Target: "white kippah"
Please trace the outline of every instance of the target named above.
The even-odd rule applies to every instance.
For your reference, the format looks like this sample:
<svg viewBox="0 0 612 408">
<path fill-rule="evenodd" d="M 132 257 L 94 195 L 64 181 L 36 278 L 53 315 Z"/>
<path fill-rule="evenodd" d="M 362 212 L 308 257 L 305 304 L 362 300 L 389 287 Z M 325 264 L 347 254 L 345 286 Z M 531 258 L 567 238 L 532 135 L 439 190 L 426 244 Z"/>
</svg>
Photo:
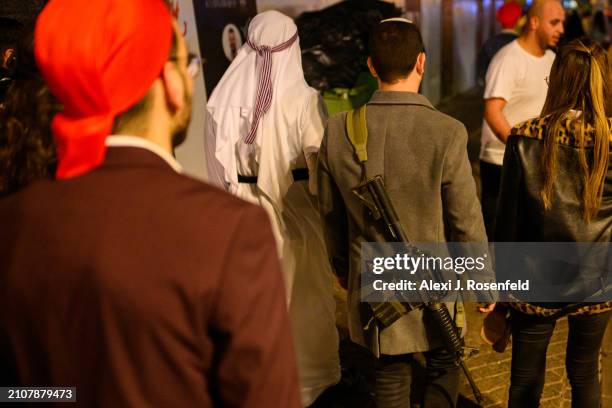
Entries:
<svg viewBox="0 0 612 408">
<path fill-rule="evenodd" d="M 385 19 L 380 21 L 380 23 L 389 22 L 400 22 L 412 24 L 413 23 L 412 21 L 405 18 L 399 17 L 393 17 L 395 18 L 391 18 Z"/>
</svg>

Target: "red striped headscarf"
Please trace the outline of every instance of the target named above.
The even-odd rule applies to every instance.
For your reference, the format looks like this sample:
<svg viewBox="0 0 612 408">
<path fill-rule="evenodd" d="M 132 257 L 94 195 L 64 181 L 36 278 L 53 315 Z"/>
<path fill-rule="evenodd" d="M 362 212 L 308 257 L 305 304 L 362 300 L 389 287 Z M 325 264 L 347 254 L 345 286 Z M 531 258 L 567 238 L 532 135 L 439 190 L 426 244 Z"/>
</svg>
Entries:
<svg viewBox="0 0 612 408">
<path fill-rule="evenodd" d="M 250 130 L 245 140 L 245 144 L 252 144 L 255 139 L 258 125 L 261 118 L 270 108 L 272 100 L 273 92 L 271 76 L 272 70 L 272 53 L 279 52 L 287 49 L 295 42 L 298 37 L 297 29 L 295 34 L 288 40 L 278 45 L 271 47 L 263 44 L 259 45 L 254 44 L 252 40 L 247 38 L 247 43 L 252 49 L 258 53 L 259 76 L 258 81 L 257 95 Z"/>
<path fill-rule="evenodd" d="M 57 147 L 58 161 L 57 178 L 68 178 L 80 175 L 100 165 L 105 157 L 105 139 L 111 132 L 115 116 L 125 111 L 145 96 L 155 79 L 159 76 L 170 52 L 173 33 L 171 16 L 163 0 L 51 0 L 38 17 L 35 32 L 35 57 L 41 73 L 52 92 L 63 106 L 63 110 L 54 117 L 51 124 Z"/>
<path fill-rule="evenodd" d="M 305 149 L 310 148 L 310 138 L 299 136 L 303 126 L 310 128 L 307 108 L 316 98 L 317 92 L 308 86 L 304 78 L 301 61 L 301 54 L 295 22 L 289 17 L 271 9 L 256 15 L 249 24 L 247 39 L 208 99 L 205 133 L 206 161 L 209 166 L 209 178 L 212 182 L 227 187 L 233 194 L 239 190 L 237 151 L 245 145 L 246 149 L 256 154 L 258 187 L 278 209 L 282 208 L 283 197 L 293 182 L 291 167 L 296 158 L 297 146 L 302 144 Z M 271 52 L 280 48 L 284 50 L 278 52 Z M 269 48 L 269 52 L 264 50 L 264 46 Z"/>
</svg>

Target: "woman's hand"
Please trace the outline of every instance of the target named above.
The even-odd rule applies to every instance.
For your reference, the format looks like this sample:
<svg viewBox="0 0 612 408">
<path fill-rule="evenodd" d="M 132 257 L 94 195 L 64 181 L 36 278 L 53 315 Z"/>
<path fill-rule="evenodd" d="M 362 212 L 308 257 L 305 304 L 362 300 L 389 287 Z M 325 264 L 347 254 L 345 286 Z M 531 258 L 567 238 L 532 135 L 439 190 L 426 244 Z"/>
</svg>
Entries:
<svg viewBox="0 0 612 408">
<path fill-rule="evenodd" d="M 491 303 L 481 303 L 481 307 L 480 305 L 477 309 L 480 313 L 488 313 L 492 312 L 496 304 L 495 302 Z"/>
</svg>

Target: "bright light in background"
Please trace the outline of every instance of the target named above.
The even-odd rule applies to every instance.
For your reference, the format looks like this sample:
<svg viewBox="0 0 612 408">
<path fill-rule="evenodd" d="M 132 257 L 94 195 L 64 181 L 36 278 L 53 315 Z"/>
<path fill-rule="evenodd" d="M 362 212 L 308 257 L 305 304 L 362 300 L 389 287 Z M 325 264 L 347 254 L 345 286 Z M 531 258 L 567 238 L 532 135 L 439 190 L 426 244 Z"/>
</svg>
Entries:
<svg viewBox="0 0 612 408">
<path fill-rule="evenodd" d="M 568 9 L 576 9 L 578 8 L 578 4 L 576 0 L 564 0 L 563 3 L 564 7 Z"/>
</svg>

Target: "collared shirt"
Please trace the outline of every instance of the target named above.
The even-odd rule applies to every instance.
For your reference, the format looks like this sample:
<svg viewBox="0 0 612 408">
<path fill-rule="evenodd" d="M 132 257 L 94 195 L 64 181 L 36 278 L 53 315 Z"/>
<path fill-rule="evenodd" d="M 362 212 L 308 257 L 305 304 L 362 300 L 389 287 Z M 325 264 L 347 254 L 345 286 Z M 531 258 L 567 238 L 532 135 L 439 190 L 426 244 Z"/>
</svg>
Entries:
<svg viewBox="0 0 612 408">
<path fill-rule="evenodd" d="M 106 147 L 133 147 L 142 148 L 150 151 L 161 158 L 174 170 L 178 173 L 182 173 L 183 169 L 177 160 L 170 154 L 158 145 L 150 141 L 140 137 L 125 135 L 109 135 L 106 140 Z"/>
</svg>

